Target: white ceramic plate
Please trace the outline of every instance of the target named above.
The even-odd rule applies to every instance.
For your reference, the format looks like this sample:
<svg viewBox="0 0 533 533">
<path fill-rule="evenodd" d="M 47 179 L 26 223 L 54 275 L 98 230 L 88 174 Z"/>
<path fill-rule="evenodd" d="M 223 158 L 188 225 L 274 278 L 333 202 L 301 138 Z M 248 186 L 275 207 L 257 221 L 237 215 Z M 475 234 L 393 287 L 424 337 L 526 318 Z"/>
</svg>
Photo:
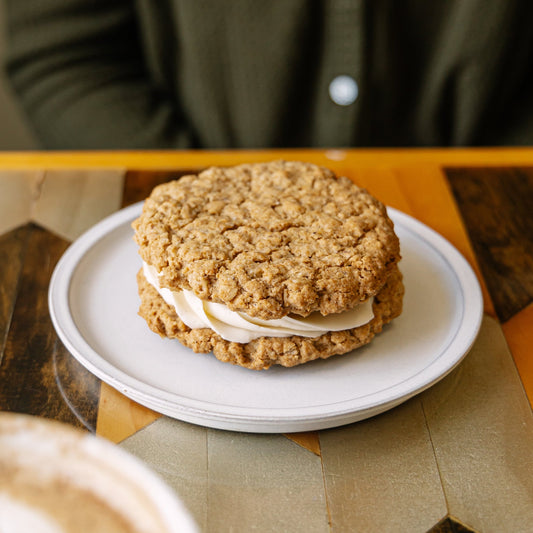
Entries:
<svg viewBox="0 0 533 533">
<path fill-rule="evenodd" d="M 403 259 L 400 264 L 406 289 L 403 313 L 367 346 L 346 354 L 292 368 L 274 367 L 266 371 L 255 371 L 219 362 L 212 354 L 195 354 L 175 340 L 163 339 L 151 332 L 137 313 L 139 303 L 135 276 L 141 265 L 130 224 L 140 214 L 141 204 L 135 204 L 112 215 L 89 230 L 68 249 L 57 265 L 49 288 L 49 307 L 54 326 L 65 346 L 88 370 L 135 401 L 171 417 L 210 427 L 251 432 L 290 432 L 316 430 L 354 422 L 388 410 L 434 384 L 454 368 L 468 352 L 479 330 L 483 309 L 480 287 L 470 266 L 454 247 L 427 226 L 394 209 L 389 210 L 400 239 Z"/>
</svg>

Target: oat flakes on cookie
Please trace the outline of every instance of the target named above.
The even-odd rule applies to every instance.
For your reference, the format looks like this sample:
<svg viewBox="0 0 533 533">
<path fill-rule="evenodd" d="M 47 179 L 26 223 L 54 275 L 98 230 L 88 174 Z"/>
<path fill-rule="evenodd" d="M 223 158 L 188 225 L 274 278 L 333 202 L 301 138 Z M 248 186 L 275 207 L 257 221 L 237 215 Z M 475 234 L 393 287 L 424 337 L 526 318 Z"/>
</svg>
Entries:
<svg viewBox="0 0 533 533">
<path fill-rule="evenodd" d="M 139 312 L 153 331 L 165 337 L 176 338 L 196 352 L 213 352 L 219 360 L 254 369 L 265 369 L 276 363 L 288 367 L 350 351 L 371 341 L 383 326 L 401 313 L 403 294 L 402 276 L 398 268 L 400 258 L 399 241 L 383 204 L 345 177 L 337 177 L 328 169 L 301 162 L 277 161 L 224 168 L 215 167 L 156 187 L 144 204 L 141 215 L 133 224 L 143 266 L 137 277 L 141 304 Z"/>
</svg>

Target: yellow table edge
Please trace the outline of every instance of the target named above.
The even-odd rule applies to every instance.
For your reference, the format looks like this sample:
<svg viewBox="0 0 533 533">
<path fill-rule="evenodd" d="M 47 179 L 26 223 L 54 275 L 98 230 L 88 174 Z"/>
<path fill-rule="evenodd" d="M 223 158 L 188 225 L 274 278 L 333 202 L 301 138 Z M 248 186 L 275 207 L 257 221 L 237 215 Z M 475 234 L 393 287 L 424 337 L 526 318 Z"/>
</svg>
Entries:
<svg viewBox="0 0 533 533">
<path fill-rule="evenodd" d="M 129 151 L 40 151 L 0 152 L 0 166 L 2 170 L 41 168 L 123 168 L 144 170 L 171 169 L 178 167 L 200 167 L 208 165 L 218 165 L 235 164 L 254 161 L 265 161 L 275 159 L 304 159 L 310 162 L 321 164 L 346 161 L 364 166 L 392 165 L 397 166 L 416 163 L 431 163 L 439 165 L 468 166 L 533 165 L 533 147 L 515 148 L 457 148 L 365 149 L 352 148 L 348 149 L 283 149 L 261 150 L 217 150 Z"/>
</svg>

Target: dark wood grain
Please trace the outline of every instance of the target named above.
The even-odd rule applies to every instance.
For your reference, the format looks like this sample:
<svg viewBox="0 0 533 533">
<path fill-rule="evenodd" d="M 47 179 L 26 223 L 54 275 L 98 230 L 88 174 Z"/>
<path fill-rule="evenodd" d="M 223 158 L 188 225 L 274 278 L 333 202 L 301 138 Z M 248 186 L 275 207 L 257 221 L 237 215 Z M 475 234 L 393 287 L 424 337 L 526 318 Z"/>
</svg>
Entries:
<svg viewBox="0 0 533 533">
<path fill-rule="evenodd" d="M 0 363 L 1 365 L 6 340 L 10 325 L 15 304 L 20 276 L 22 271 L 23 257 L 26 249 L 29 230 L 27 227 L 20 227 L 0 237 Z"/>
<path fill-rule="evenodd" d="M 450 168 L 445 171 L 462 216 L 499 319 L 505 322 L 533 301 L 533 168 Z"/>
<path fill-rule="evenodd" d="M 127 172 L 124 180 L 123 201 L 122 206 L 125 207 L 134 203 L 145 199 L 150 193 L 153 188 L 158 185 L 178 178 L 188 174 L 196 174 L 202 169 L 180 169 L 169 171 L 141 171 L 131 170 Z"/>
<path fill-rule="evenodd" d="M 475 530 L 469 528 L 455 519 L 451 517 L 447 517 L 431 528 L 428 533 L 476 533 Z"/>
<path fill-rule="evenodd" d="M 58 339 L 50 319 L 47 299 L 50 277 L 57 262 L 70 243 L 39 227 L 30 224 L 26 227 L 27 239 L 21 240 L 24 250 L 19 251 L 23 258 L 16 299 L 6 339 L 0 373 L 0 409 L 42 416 L 69 423 L 76 426 L 95 429 L 98 395 L 93 392 L 100 386 L 97 378 L 83 369 L 77 369 L 86 375 L 74 385 L 77 389 L 75 396 L 81 399 L 76 406 L 77 414 L 70 407 L 73 403 L 66 394 L 73 389 L 65 385 L 65 381 L 72 373 L 69 366 L 65 371 L 65 357 L 70 357 Z"/>
</svg>

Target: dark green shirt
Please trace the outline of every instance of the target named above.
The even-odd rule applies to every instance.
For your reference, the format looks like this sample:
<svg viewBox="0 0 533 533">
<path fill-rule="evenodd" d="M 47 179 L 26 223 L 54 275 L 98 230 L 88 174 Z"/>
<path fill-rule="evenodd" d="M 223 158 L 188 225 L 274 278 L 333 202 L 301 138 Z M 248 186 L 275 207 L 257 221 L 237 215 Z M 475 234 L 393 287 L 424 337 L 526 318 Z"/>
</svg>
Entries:
<svg viewBox="0 0 533 533">
<path fill-rule="evenodd" d="M 533 3 L 525 0 L 371 0 L 136 0 L 6 0 L 8 28 L 8 75 L 28 117 L 45 147 L 67 149 L 102 148 L 201 148 L 309 146 L 417 146 L 533 144 Z"/>
</svg>

